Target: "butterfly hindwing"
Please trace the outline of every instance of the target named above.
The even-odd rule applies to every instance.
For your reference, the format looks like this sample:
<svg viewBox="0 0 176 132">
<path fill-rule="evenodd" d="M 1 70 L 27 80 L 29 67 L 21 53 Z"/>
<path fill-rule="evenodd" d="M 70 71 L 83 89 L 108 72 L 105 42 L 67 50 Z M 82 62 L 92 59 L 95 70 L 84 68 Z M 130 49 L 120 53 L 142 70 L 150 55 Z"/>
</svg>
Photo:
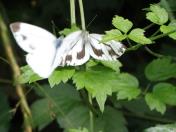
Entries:
<svg viewBox="0 0 176 132">
<path fill-rule="evenodd" d="M 98 34 L 91 34 L 89 35 L 90 49 L 91 47 L 90 51 L 90 55 L 94 58 L 100 60 L 106 60 L 108 61 L 115 60 L 119 57 L 125 52 L 125 48 L 124 45 L 119 42 L 112 40 L 108 42 L 105 44 L 101 43 L 102 37 L 102 35 Z"/>
</svg>

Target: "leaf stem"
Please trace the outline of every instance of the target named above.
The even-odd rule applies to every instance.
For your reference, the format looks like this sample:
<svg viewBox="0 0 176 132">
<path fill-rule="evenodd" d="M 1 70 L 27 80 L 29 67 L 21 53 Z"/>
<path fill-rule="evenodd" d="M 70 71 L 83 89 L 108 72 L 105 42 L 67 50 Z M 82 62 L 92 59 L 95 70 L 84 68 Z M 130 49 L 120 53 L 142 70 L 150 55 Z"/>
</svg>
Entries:
<svg viewBox="0 0 176 132">
<path fill-rule="evenodd" d="M 70 0 L 70 11 L 71 25 L 72 25 L 76 24 L 76 20 L 75 11 L 75 0 Z"/>
<path fill-rule="evenodd" d="M 90 120 L 90 132 L 94 132 L 94 121 L 93 114 L 91 110 L 89 110 Z M 90 93 L 88 93 L 89 104 L 90 103 L 92 106 L 92 97 Z"/>
<path fill-rule="evenodd" d="M 85 24 L 85 20 L 84 11 L 83 4 L 82 0 L 77 1 L 79 2 L 80 13 L 81 19 L 82 30 L 86 30 Z"/>
<path fill-rule="evenodd" d="M 167 36 L 170 34 L 174 33 L 175 31 L 176 33 L 176 29 L 173 30 L 167 33 L 162 34 L 152 37 L 149 38 L 153 41 L 160 38 Z"/>
<path fill-rule="evenodd" d="M 156 24 L 152 23 L 143 28 L 145 30 L 149 29 L 150 28 Z"/>
<path fill-rule="evenodd" d="M 152 55 L 159 58 L 164 57 L 164 55 L 160 54 L 154 52 L 146 46 L 145 45 L 145 50 Z"/>
</svg>

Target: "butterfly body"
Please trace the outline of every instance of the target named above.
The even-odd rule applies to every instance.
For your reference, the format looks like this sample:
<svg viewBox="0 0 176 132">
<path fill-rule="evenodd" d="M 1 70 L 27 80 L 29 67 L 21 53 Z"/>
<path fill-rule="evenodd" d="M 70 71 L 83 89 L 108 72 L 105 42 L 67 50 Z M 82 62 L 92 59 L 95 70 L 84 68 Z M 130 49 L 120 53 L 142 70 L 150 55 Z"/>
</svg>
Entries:
<svg viewBox="0 0 176 132">
<path fill-rule="evenodd" d="M 114 41 L 110 41 L 105 44 L 101 43 L 102 35 L 98 34 L 90 34 L 86 31 L 81 31 L 83 30 L 76 31 L 70 34 L 64 38 L 60 37 L 61 38 L 57 38 L 52 34 L 44 29 L 41 28 L 30 24 L 19 22 L 15 22 L 10 25 L 10 27 L 15 39 L 16 39 L 17 43 L 23 50 L 27 52 L 26 59 L 26 60 L 28 64 L 33 70 L 36 73 L 40 76 L 44 78 L 45 78 L 49 77 L 56 67 L 61 66 L 74 66 L 81 65 L 85 63 L 89 60 L 90 57 L 92 57 L 99 60 L 115 60 L 124 53 L 125 49 L 125 47 L 119 42 Z"/>
</svg>

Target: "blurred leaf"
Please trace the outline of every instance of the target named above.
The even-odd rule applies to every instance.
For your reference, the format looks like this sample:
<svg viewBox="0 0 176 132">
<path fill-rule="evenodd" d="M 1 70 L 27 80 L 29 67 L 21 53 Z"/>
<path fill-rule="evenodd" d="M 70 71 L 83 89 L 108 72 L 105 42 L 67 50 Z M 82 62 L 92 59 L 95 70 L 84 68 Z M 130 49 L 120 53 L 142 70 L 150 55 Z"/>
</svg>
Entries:
<svg viewBox="0 0 176 132">
<path fill-rule="evenodd" d="M 149 38 L 145 37 L 144 34 L 145 31 L 143 29 L 137 28 L 135 29 L 134 29 L 129 33 L 128 37 L 132 40 L 137 43 L 144 44 L 151 44 L 152 42 Z"/>
<path fill-rule="evenodd" d="M 139 88 L 138 89 L 139 84 L 137 79 L 133 76 L 127 73 L 122 73 L 124 74 L 119 74 L 117 77 L 116 81 L 113 83 L 115 83 L 113 88 L 113 92 L 117 92 L 117 99 L 126 99 L 130 100 L 136 98 L 141 92 Z"/>
<path fill-rule="evenodd" d="M 97 119 L 95 121 L 95 132 L 126 132 L 128 131 L 125 125 L 126 125 L 126 121 L 121 112 L 111 107 L 106 107 L 104 112 L 103 112 L 102 116 L 101 116 Z"/>
<path fill-rule="evenodd" d="M 126 36 L 121 33 L 118 29 L 113 29 L 109 31 L 106 31 L 106 33 L 103 37 L 101 41 L 102 42 L 107 42 L 111 40 L 120 41 L 124 40 L 126 37 Z"/>
<path fill-rule="evenodd" d="M 176 40 L 176 22 L 172 22 L 174 23 L 170 23 L 167 27 L 166 25 L 162 25 L 160 28 L 161 32 L 163 32 L 165 34 L 171 32 L 175 30 L 175 32 L 174 33 L 170 33 L 168 36 L 173 39 Z"/>
<path fill-rule="evenodd" d="M 174 77 L 176 77 L 176 64 L 171 62 L 171 58 L 170 58 L 164 57 L 166 58 L 161 58 L 153 60 L 151 63 L 149 63 L 145 69 L 145 74 L 148 79 L 152 81 L 161 81 Z"/>
<path fill-rule="evenodd" d="M 58 85 L 62 80 L 65 84 L 74 74 L 75 72 L 75 69 L 71 68 L 59 68 L 55 70 L 49 78 L 48 80 L 51 87 L 56 86 L 54 85 Z"/>
<path fill-rule="evenodd" d="M 59 119 L 59 118 L 65 120 L 65 122 L 66 122 L 71 125 L 73 125 L 77 122 L 73 122 L 68 118 L 68 114 L 73 110 L 76 108 L 78 108 L 82 106 L 81 101 L 79 96 L 76 90 L 69 85 L 60 83 L 62 84 L 58 85 L 56 85 L 58 86 L 51 89 L 50 87 L 39 87 L 40 91 L 41 92 L 42 92 L 45 98 L 40 99 L 34 102 L 31 107 L 32 112 L 33 116 L 33 120 L 34 126 L 40 126 L 44 127 L 43 124 L 47 125 L 49 123 L 56 118 Z M 86 119 L 86 116 L 82 116 L 85 117 Z M 41 93 L 40 95 L 42 95 Z M 80 112 L 81 114 L 81 111 Z"/>
<path fill-rule="evenodd" d="M 99 68 L 98 66 L 97 69 L 98 70 L 90 70 L 86 71 L 78 72 L 73 76 L 73 82 L 76 84 L 77 88 L 77 89 L 81 89 L 85 87 L 90 94 L 94 97 L 95 97 L 99 105 L 101 111 L 102 111 L 104 110 L 104 106 L 107 96 L 112 94 L 113 80 L 117 80 L 116 79 L 117 74 L 111 70 L 107 68 L 103 67 Z"/>
<path fill-rule="evenodd" d="M 176 124 L 168 124 L 166 125 L 156 125 L 158 126 L 148 128 L 143 131 L 145 132 L 175 132 L 176 130 Z"/>
<path fill-rule="evenodd" d="M 125 18 L 119 16 L 115 16 L 112 21 L 112 24 L 118 29 L 125 33 L 126 33 L 132 28 L 133 24 L 132 22 L 127 19 L 123 19 Z"/>
<path fill-rule="evenodd" d="M 170 105 L 174 105 L 175 107 L 176 103 L 176 87 L 174 85 L 167 83 L 159 83 L 155 85 L 153 89 L 153 94 L 163 102 L 166 104 Z"/>
<path fill-rule="evenodd" d="M 60 30 L 59 34 L 66 36 L 71 33 L 76 31 L 80 30 L 76 25 L 72 25 L 71 28 L 64 28 L 61 32 Z"/>
<path fill-rule="evenodd" d="M 40 77 L 35 73 L 33 71 L 28 65 L 21 67 L 22 74 L 20 75 L 18 79 L 19 83 L 30 83 L 35 82 L 39 80 L 43 80 L 44 79 Z"/>
<path fill-rule="evenodd" d="M 10 122 L 12 115 L 12 113 L 10 113 L 10 109 L 11 111 L 9 104 L 9 103 L 6 96 L 2 91 L 2 89 L 0 89 L 0 107 L 1 105 L 0 110 L 0 131 L 3 132 L 8 132 L 10 126 Z"/>
<path fill-rule="evenodd" d="M 148 93 L 147 93 L 145 97 L 146 102 L 151 110 L 154 110 L 155 109 L 162 114 L 164 114 L 164 113 L 166 110 L 166 106 L 159 98 L 154 95 L 156 94 Z"/>
<path fill-rule="evenodd" d="M 60 126 L 63 126 L 61 127 L 67 129 L 74 128 L 85 127 L 89 128 L 89 111 L 88 107 L 87 107 L 83 105 L 81 105 L 77 106 L 79 105 L 72 107 L 71 110 L 69 110 L 66 116 L 59 116 L 57 119 L 58 122 Z"/>
<path fill-rule="evenodd" d="M 168 15 L 167 11 L 163 8 L 156 4 L 154 4 L 150 6 L 150 8 L 151 12 L 149 12 L 146 14 L 146 18 L 152 22 L 159 25 L 162 25 L 168 21 Z"/>
</svg>

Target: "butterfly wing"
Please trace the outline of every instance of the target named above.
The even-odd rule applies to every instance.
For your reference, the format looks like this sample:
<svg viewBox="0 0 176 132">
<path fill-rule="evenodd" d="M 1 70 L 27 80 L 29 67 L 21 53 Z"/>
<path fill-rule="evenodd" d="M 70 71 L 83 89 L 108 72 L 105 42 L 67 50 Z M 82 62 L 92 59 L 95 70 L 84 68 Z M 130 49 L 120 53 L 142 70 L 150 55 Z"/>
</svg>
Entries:
<svg viewBox="0 0 176 132">
<path fill-rule="evenodd" d="M 57 57 L 56 61 L 58 61 L 59 60 L 59 56 L 62 56 L 60 61 L 58 63 L 58 65 L 62 66 L 66 65 L 75 66 L 84 64 L 88 60 L 90 56 L 88 51 L 86 47 L 87 40 L 86 39 L 85 32 L 81 31 L 77 31 L 70 34 L 66 37 L 63 40 L 62 45 L 57 51 Z"/>
<path fill-rule="evenodd" d="M 108 42 L 105 43 L 107 44 L 100 43 L 100 42 L 102 39 L 102 35 L 98 34 L 90 34 L 89 37 L 89 51 L 91 56 L 96 59 L 101 60 L 115 60 L 119 57 L 124 53 L 126 48 L 125 47 L 124 45 L 119 42 L 112 40 Z"/>
<path fill-rule="evenodd" d="M 56 47 L 60 44 L 55 41 L 57 40 L 55 36 L 49 32 L 41 28 L 30 24 L 18 22 L 16 22 L 11 24 L 10 23 L 10 27 L 14 37 L 15 38 L 17 43 L 22 49 L 28 53 L 26 57 L 26 60 L 28 64 L 33 70 L 36 73 L 40 76 L 45 78 L 49 76 L 51 74 L 55 67 L 53 65 L 54 59 L 55 61 L 56 51 Z"/>
</svg>

